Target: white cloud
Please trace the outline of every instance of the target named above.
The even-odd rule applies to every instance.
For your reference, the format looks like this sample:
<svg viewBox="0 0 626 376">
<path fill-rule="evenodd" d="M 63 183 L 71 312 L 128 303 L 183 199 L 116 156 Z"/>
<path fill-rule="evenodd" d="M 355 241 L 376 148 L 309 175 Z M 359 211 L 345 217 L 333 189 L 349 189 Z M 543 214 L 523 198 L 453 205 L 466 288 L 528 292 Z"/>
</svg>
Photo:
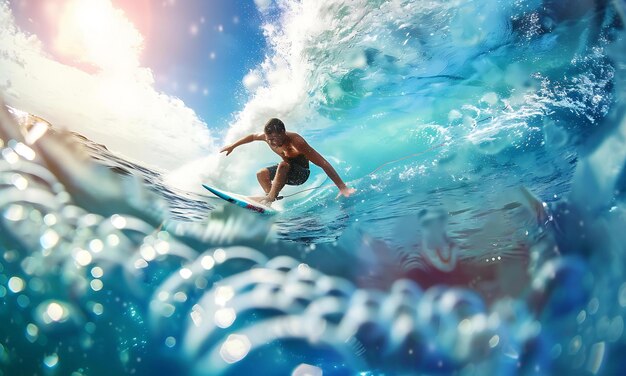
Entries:
<svg viewBox="0 0 626 376">
<path fill-rule="evenodd" d="M 170 170 L 188 161 L 197 159 L 214 151 L 214 141 L 204 122 L 178 98 L 159 93 L 154 88 L 154 78 L 150 69 L 140 67 L 138 57 L 142 47 L 141 36 L 121 12 L 115 10 L 109 0 L 97 0 L 101 13 L 85 17 L 101 17 L 99 26 L 64 25 L 55 40 L 60 52 L 75 58 L 82 51 L 81 60 L 100 68 L 99 72 L 90 74 L 55 60 L 45 52 L 39 39 L 20 30 L 16 25 L 7 0 L 0 0 L 0 69 L 0 87 L 6 88 L 3 93 L 8 104 L 43 117 L 54 124 L 82 134 L 135 161 L 164 170 Z M 86 0 L 71 0 L 61 13 L 69 23 L 74 12 L 82 12 L 80 7 L 85 3 L 96 4 Z M 117 43 L 97 32 L 104 26 Z M 75 36 L 81 26 L 90 30 L 84 35 Z"/>
</svg>

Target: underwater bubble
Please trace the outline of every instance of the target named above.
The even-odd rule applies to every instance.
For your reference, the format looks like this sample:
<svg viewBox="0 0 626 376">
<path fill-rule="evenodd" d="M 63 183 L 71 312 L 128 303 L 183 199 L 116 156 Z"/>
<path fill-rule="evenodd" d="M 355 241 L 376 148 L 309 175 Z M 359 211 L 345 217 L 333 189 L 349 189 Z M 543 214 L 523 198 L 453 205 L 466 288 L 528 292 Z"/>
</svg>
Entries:
<svg viewBox="0 0 626 376">
<path fill-rule="evenodd" d="M 123 229 L 126 227 L 127 223 L 126 219 L 123 217 L 119 215 L 115 214 L 116 215 L 111 216 L 110 220 L 113 226 L 118 229 Z"/>
<path fill-rule="evenodd" d="M 89 242 L 89 248 L 92 252 L 97 253 L 101 252 L 104 248 L 104 246 L 103 242 L 99 239 L 94 239 Z"/>
<path fill-rule="evenodd" d="M 215 297 L 215 303 L 218 305 L 223 306 L 230 300 L 234 297 L 234 291 L 232 287 L 230 286 L 218 286 L 214 293 Z"/>
<path fill-rule="evenodd" d="M 298 265 L 297 269 L 298 271 L 298 275 L 302 278 L 306 278 L 311 276 L 311 269 L 308 264 L 302 263 Z"/>
<path fill-rule="evenodd" d="M 170 348 L 174 347 L 176 344 L 176 339 L 174 337 L 170 336 L 165 339 L 165 345 Z"/>
<path fill-rule="evenodd" d="M 158 293 L 157 298 L 161 301 L 167 301 L 169 298 L 169 293 L 166 291 L 162 291 Z"/>
<path fill-rule="evenodd" d="M 230 327 L 236 318 L 236 311 L 232 308 L 221 308 L 215 312 L 214 319 L 215 324 L 221 328 L 226 328 Z"/>
<path fill-rule="evenodd" d="M 576 336 L 572 338 L 569 344 L 568 350 L 571 355 L 575 354 L 579 351 L 582 346 L 582 339 L 580 335 L 576 335 Z"/>
<path fill-rule="evenodd" d="M 46 214 L 43 219 L 45 224 L 48 226 L 52 226 L 56 224 L 57 222 L 57 218 L 54 214 L 48 213 L 50 214 Z"/>
<path fill-rule="evenodd" d="M 160 312 L 162 316 L 166 317 L 170 317 L 174 314 L 175 310 L 175 306 L 174 306 L 171 304 L 163 304 L 160 308 Z"/>
<path fill-rule="evenodd" d="M 95 279 L 90 282 L 90 286 L 92 290 L 97 292 L 98 291 L 102 290 L 103 286 L 103 282 L 99 279 Z"/>
<path fill-rule="evenodd" d="M 179 270 L 179 274 L 182 278 L 186 280 L 190 278 L 193 274 L 193 273 L 190 269 L 186 268 L 183 268 Z"/>
<path fill-rule="evenodd" d="M 251 347 L 251 344 L 247 336 L 243 335 L 231 334 L 223 344 L 219 350 L 220 355 L 224 361 L 230 364 L 235 363 L 243 359 L 248 353 Z"/>
<path fill-rule="evenodd" d="M 600 342 L 592 345 L 589 356 L 587 370 L 593 374 L 597 374 L 604 360 L 605 356 L 605 342 Z"/>
<path fill-rule="evenodd" d="M 54 354 L 44 357 L 43 363 L 49 368 L 53 368 L 57 366 L 58 364 L 59 359 L 57 354 L 55 352 Z"/>
<path fill-rule="evenodd" d="M 70 323 L 77 323 L 80 317 L 75 314 L 76 311 L 71 306 L 64 302 L 56 300 L 48 300 L 40 303 L 35 309 L 33 315 L 35 322 L 42 331 L 49 331 L 67 329 L 71 328 Z"/>
<path fill-rule="evenodd" d="M 323 374 L 322 369 L 318 367 L 303 363 L 298 366 L 293 370 L 292 375 L 293 376 L 322 376 Z"/>
<path fill-rule="evenodd" d="M 59 321 L 64 318 L 65 314 L 65 312 L 63 308 L 60 304 L 56 303 L 53 302 L 48 305 L 46 309 L 46 313 L 50 320 L 55 321 Z"/>
<path fill-rule="evenodd" d="M 95 278 L 101 278 L 103 275 L 103 270 L 101 267 L 97 267 L 97 266 L 91 269 L 91 275 Z"/>
<path fill-rule="evenodd" d="M 491 337 L 489 341 L 489 346 L 492 348 L 494 348 L 499 344 L 500 340 L 499 336 L 497 335 L 495 335 Z"/>
<path fill-rule="evenodd" d="M 103 314 L 104 307 L 103 306 L 101 303 L 95 303 L 92 308 L 93 313 L 97 315 L 99 315 Z"/>
<path fill-rule="evenodd" d="M 204 311 L 201 306 L 200 306 L 196 304 L 192 307 L 192 311 L 190 314 L 192 321 L 196 327 L 200 326 L 202 322 L 203 316 Z"/>
<path fill-rule="evenodd" d="M 25 284 L 24 280 L 18 277 L 11 277 L 8 282 L 8 289 L 14 293 L 18 293 L 24 290 L 25 286 Z"/>
<path fill-rule="evenodd" d="M 183 303 L 187 301 L 188 298 L 187 295 L 183 292 L 180 291 L 174 294 L 174 299 L 175 301 Z"/>
<path fill-rule="evenodd" d="M 5 251 L 4 256 L 5 261 L 10 262 L 8 263 L 13 262 L 17 260 L 19 255 L 18 255 L 17 251 L 13 250 L 9 250 L 11 251 Z"/>
<path fill-rule="evenodd" d="M 6 289 L 4 286 L 0 285 L 0 298 L 4 298 L 6 295 L 7 290 Z"/>
<path fill-rule="evenodd" d="M 75 259 L 77 263 L 81 266 L 85 266 L 89 265 L 92 261 L 92 257 L 90 252 L 82 249 L 79 249 L 74 256 Z"/>
<path fill-rule="evenodd" d="M 40 240 L 40 244 L 44 249 L 48 249 L 53 247 L 57 245 L 60 238 L 57 232 L 51 229 L 47 229 L 41 237 Z"/>
<path fill-rule="evenodd" d="M 219 263 L 223 263 L 226 259 L 226 253 L 222 248 L 215 250 L 213 256 L 216 262 Z"/>
<path fill-rule="evenodd" d="M 20 221 L 25 219 L 27 214 L 23 205 L 16 204 L 12 204 L 5 210 L 4 215 L 5 218 L 11 221 Z"/>
<path fill-rule="evenodd" d="M 26 328 L 26 332 L 27 338 L 31 343 L 36 341 L 38 337 L 39 331 L 39 329 L 35 324 L 29 323 Z"/>
<path fill-rule="evenodd" d="M 200 278 L 196 278 L 195 282 L 195 286 L 199 289 L 205 289 L 208 285 L 208 281 L 207 279 L 203 277 L 198 277 Z"/>
<path fill-rule="evenodd" d="M 140 253 L 141 255 L 146 261 L 150 261 L 154 260 L 156 256 L 156 252 L 154 248 L 150 245 L 143 244 L 140 248 Z"/>
<path fill-rule="evenodd" d="M 12 174 L 11 178 L 11 182 L 18 190 L 22 190 L 22 191 L 28 188 L 28 180 L 21 175 L 19 174 Z"/>
<path fill-rule="evenodd" d="M 208 255 L 205 255 L 201 260 L 201 266 L 206 270 L 210 270 L 214 267 L 215 263 L 214 258 Z"/>
</svg>

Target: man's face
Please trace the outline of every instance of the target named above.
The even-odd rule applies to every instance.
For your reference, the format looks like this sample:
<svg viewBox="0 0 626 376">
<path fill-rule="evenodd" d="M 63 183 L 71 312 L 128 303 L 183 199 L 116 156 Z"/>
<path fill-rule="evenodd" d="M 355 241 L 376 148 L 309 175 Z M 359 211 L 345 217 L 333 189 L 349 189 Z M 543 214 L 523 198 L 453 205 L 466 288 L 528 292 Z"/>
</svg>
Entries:
<svg viewBox="0 0 626 376">
<path fill-rule="evenodd" d="M 283 145 L 285 141 L 286 135 L 285 133 L 266 133 L 265 136 L 268 143 L 273 147 L 279 147 Z"/>
</svg>

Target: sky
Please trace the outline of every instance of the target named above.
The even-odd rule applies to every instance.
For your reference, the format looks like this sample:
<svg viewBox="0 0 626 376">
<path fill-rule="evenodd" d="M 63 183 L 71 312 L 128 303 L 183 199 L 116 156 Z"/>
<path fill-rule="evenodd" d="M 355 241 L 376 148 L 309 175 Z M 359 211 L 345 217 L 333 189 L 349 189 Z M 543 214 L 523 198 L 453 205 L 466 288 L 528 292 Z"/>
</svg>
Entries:
<svg viewBox="0 0 626 376">
<path fill-rule="evenodd" d="M 331 120 L 315 117 L 313 96 L 332 72 L 345 69 L 327 55 L 340 56 L 331 47 L 349 42 L 336 42 L 336 10 L 344 0 L 280 0 L 0 0 L 0 93 L 8 105 L 47 119 L 55 128 L 73 131 L 104 145 L 116 155 L 162 173 L 169 184 L 183 190 L 202 190 L 202 182 L 241 192 L 256 184 L 255 170 L 276 162 L 276 155 L 259 143 L 250 144 L 228 157 L 219 152 L 222 147 L 252 132 L 259 132 L 270 117 L 279 117 L 295 132 L 313 132 L 333 125 Z M 316 144 L 329 160 L 341 159 L 341 149 L 325 141 Z M 347 15 L 358 20 L 367 9 L 355 4 L 355 12 Z"/>
<path fill-rule="evenodd" d="M 112 7 L 123 14 L 142 39 L 138 64 L 150 69 L 154 76 L 154 86 L 156 90 L 179 98 L 199 116 L 210 128 L 223 130 L 233 118 L 233 113 L 240 110 L 247 100 L 247 93 L 242 80 L 252 69 L 263 61 L 266 47 L 262 29 L 263 10 L 270 4 L 266 0 L 190 0 L 110 0 Z M 66 30 L 75 20 L 64 16 L 64 10 L 70 0 L 9 0 L 18 27 L 24 31 L 35 35 L 42 42 L 44 50 L 56 60 L 89 73 L 96 73 L 99 68 L 75 56 L 59 41 L 61 33 L 69 34 L 84 30 L 77 28 Z M 86 0 L 82 12 L 88 13 L 84 18 L 96 18 L 107 11 L 104 5 L 99 11 L 97 1 Z M 66 41 L 66 46 L 74 41 Z"/>
</svg>

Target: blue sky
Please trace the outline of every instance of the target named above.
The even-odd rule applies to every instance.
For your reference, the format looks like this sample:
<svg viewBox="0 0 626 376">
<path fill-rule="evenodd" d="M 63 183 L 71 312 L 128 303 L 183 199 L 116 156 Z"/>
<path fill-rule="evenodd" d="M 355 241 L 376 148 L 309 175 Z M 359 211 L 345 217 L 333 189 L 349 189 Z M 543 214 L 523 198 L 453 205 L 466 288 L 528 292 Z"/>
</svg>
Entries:
<svg viewBox="0 0 626 376">
<path fill-rule="evenodd" d="M 262 17 L 253 0 L 112 0 L 113 6 L 122 10 L 144 38 L 144 49 L 140 57 L 141 65 L 151 69 L 155 77 L 155 89 L 179 98 L 213 129 L 224 129 L 232 119 L 232 113 L 240 110 L 247 100 L 247 94 L 242 84 L 243 76 L 263 61 L 266 48 L 262 30 Z M 44 0 L 12 0 L 11 5 L 19 28 L 36 35 L 43 43 L 45 50 L 60 61 L 70 64 L 63 56 L 57 56 L 51 45 L 55 19 L 46 18 L 42 5 Z M 90 67 L 76 63 L 75 65 L 89 71 Z M 64 0 L 49 0 L 60 4 Z"/>
</svg>

